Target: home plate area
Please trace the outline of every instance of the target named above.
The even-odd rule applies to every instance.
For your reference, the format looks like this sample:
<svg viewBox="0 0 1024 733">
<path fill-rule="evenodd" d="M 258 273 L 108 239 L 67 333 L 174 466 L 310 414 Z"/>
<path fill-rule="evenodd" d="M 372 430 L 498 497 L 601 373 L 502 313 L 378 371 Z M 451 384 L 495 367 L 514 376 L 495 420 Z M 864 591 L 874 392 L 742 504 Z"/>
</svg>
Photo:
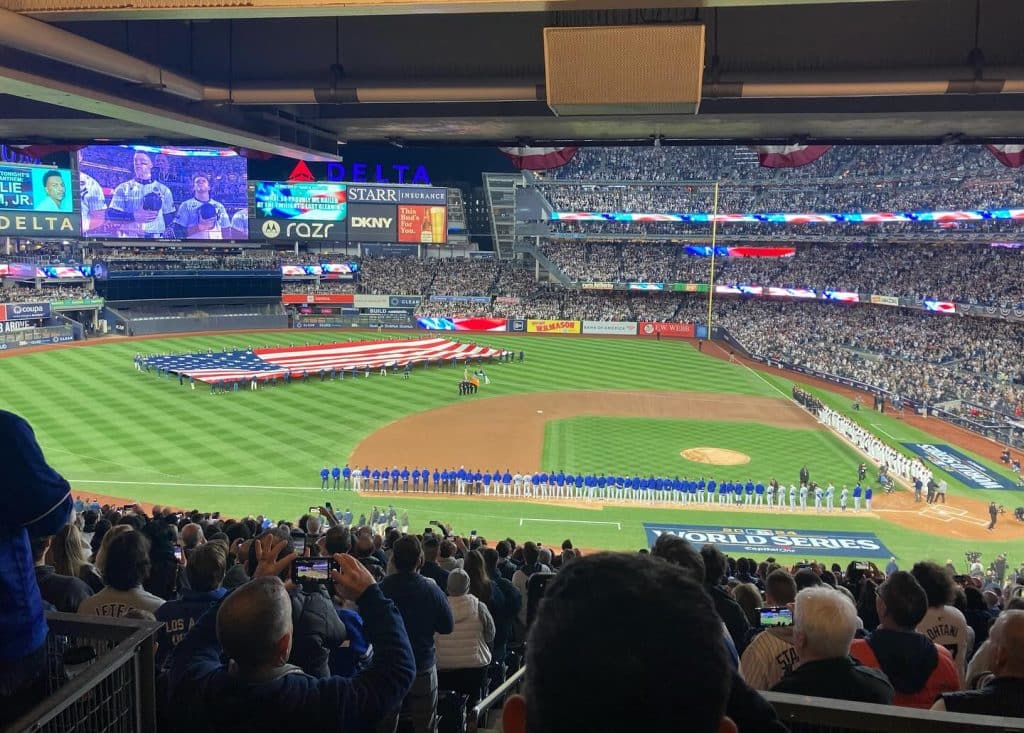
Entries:
<svg viewBox="0 0 1024 733">
<path fill-rule="evenodd" d="M 980 522 L 976 519 L 970 518 L 969 514 L 966 510 L 950 506 L 945 506 L 927 505 L 920 510 L 920 514 L 945 522 L 962 521 L 981 526 L 986 526 L 986 522 Z"/>
</svg>

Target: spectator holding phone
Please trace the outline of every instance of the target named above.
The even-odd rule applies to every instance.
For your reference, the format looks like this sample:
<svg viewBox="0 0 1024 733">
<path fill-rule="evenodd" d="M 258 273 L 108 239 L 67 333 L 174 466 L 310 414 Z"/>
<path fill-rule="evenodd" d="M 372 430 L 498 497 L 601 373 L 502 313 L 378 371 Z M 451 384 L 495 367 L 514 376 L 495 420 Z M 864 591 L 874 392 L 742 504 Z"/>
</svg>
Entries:
<svg viewBox="0 0 1024 733">
<path fill-rule="evenodd" d="M 298 719 L 310 730 L 370 730 L 402 701 L 414 678 L 414 661 L 407 634 L 394 604 L 385 598 L 367 570 L 351 556 L 337 553 L 333 558 L 339 568 L 330 574 L 336 596 L 356 602 L 375 652 L 372 664 L 349 680 L 338 676 L 317 679 L 288 663 L 294 635 L 292 601 L 280 576 L 288 573 L 295 555 L 288 551 L 288 541 L 269 533 L 256 542 L 254 579 L 229 595 L 215 611 L 207 612 L 184 640 L 173 661 L 170 678 L 171 704 L 179 716 L 177 725 L 194 733 L 216 733 L 229 729 L 273 733 L 292 728 Z M 221 663 L 222 652 L 231 662 Z"/>
<path fill-rule="evenodd" d="M 798 660 L 798 654 L 794 642 L 792 625 L 775 625 L 768 627 L 763 627 L 749 643 L 743 653 L 740 662 L 740 673 L 750 686 L 758 690 L 768 690 L 793 670 Z M 765 603 L 764 611 L 787 607 L 794 602 L 797 592 L 796 582 L 786 570 L 778 569 L 771 572 L 766 578 Z"/>
<path fill-rule="evenodd" d="M 189 582 L 189 589 L 182 592 L 181 598 L 164 603 L 155 613 L 156 619 L 165 625 L 158 634 L 157 669 L 161 669 L 169 659 L 171 654 L 203 614 L 226 595 L 227 591 L 222 585 L 226 571 L 228 550 L 223 542 L 211 542 L 194 548 L 189 557 L 186 572 Z"/>
<path fill-rule="evenodd" d="M 894 695 L 893 687 L 881 671 L 856 664 L 849 656 L 850 646 L 858 626 L 856 610 L 852 602 L 842 593 L 827 587 L 806 588 L 796 596 L 793 613 L 793 640 L 798 659 L 797 666 L 772 687 L 772 691 L 785 693 L 890 705 Z"/>
</svg>

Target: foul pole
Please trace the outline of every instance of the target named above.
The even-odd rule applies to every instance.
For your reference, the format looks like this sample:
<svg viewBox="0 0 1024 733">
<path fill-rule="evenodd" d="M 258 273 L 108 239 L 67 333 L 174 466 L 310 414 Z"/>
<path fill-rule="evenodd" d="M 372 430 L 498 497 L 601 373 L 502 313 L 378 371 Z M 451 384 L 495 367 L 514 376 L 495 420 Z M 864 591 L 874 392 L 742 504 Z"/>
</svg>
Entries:
<svg viewBox="0 0 1024 733">
<path fill-rule="evenodd" d="M 712 224 L 711 235 L 711 259 L 708 292 L 707 325 L 706 341 L 711 341 L 713 296 L 715 289 L 716 240 L 717 230 L 717 218 L 719 191 L 719 182 L 715 182 L 713 190 Z"/>
</svg>

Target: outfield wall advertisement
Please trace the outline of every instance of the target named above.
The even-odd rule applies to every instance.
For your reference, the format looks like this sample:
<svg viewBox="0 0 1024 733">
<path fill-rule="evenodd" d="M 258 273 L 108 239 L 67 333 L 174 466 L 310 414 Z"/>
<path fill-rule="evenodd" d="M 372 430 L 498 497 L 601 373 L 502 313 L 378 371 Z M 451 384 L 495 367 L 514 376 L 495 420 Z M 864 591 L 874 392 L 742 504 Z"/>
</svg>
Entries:
<svg viewBox="0 0 1024 733">
<path fill-rule="evenodd" d="M 572 320 L 550 320 L 528 319 L 526 323 L 526 331 L 530 333 L 546 333 L 579 334 L 581 331 L 581 322 Z"/>
<path fill-rule="evenodd" d="M 635 336 L 637 332 L 637 322 L 589 321 L 586 320 L 582 322 L 582 333 L 596 335 L 626 335 Z"/>
<path fill-rule="evenodd" d="M 1004 490 L 1015 490 L 1019 488 L 1014 481 L 990 469 L 950 446 L 945 444 L 930 444 L 903 442 L 903 445 L 922 458 L 951 475 L 968 487 L 975 489 Z"/>
<path fill-rule="evenodd" d="M 824 531 L 805 529 L 780 529 L 723 527 L 700 525 L 644 524 L 648 545 L 652 546 L 660 535 L 667 533 L 680 537 L 698 547 L 704 544 L 711 544 L 727 554 L 752 553 L 793 556 L 822 555 L 861 558 L 889 558 L 892 554 L 876 534 L 868 532 Z"/>
<path fill-rule="evenodd" d="M 657 336 L 683 338 L 693 338 L 695 334 L 695 328 L 693 323 L 640 322 L 639 323 L 638 334 L 641 336 Z"/>
<path fill-rule="evenodd" d="M 51 314 L 50 303 L 11 303 L 9 304 L 0 304 L 0 321 L 8 321 L 42 319 L 49 318 Z"/>
<path fill-rule="evenodd" d="M 496 332 L 505 332 L 507 328 L 507 319 L 494 317 L 457 317 L 453 318 L 439 317 L 419 317 L 417 321 L 417 327 L 425 330 Z"/>
</svg>

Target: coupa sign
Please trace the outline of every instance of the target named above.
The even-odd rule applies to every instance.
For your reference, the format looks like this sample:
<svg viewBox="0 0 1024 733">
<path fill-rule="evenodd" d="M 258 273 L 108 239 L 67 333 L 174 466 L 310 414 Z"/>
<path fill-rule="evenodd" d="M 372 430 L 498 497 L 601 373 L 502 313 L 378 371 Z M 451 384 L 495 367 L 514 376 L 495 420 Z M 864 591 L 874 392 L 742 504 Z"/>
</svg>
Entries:
<svg viewBox="0 0 1024 733">
<path fill-rule="evenodd" d="M 727 554 L 757 553 L 775 555 L 797 555 L 839 557 L 890 557 L 891 552 L 874 533 L 785 529 L 718 527 L 714 526 L 649 524 L 645 523 L 644 528 L 649 546 L 653 546 L 659 536 L 666 533 L 683 538 L 695 546 L 711 544 Z"/>
<path fill-rule="evenodd" d="M 921 457 L 952 476 L 970 488 L 996 490 L 1013 490 L 1019 488 L 1012 480 L 988 468 L 948 445 L 942 444 L 927 444 L 904 442 L 903 445 Z"/>
</svg>

